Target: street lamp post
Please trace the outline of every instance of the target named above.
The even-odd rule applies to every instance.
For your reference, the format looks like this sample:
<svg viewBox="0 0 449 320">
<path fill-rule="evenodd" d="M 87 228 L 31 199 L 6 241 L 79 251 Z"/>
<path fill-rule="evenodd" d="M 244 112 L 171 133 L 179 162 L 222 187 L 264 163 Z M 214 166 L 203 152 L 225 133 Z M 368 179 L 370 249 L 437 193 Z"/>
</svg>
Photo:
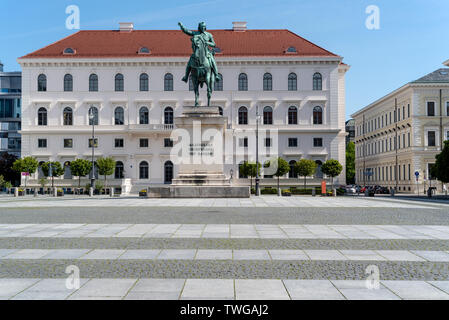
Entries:
<svg viewBox="0 0 449 320">
<path fill-rule="evenodd" d="M 255 188 L 255 196 L 259 196 L 260 195 L 259 190 L 259 166 L 258 168 L 259 159 L 258 144 L 259 146 L 258 139 L 258 135 L 259 115 L 259 109 L 257 104 L 256 107 L 256 169 Z"/>
<path fill-rule="evenodd" d="M 92 143 L 91 141 L 92 154 L 91 163 L 92 161 L 91 180 L 91 185 L 92 191 L 93 191 L 95 184 L 95 166 L 94 159 L 95 139 L 95 135 L 94 137 L 95 131 L 95 119 L 94 108 L 92 105 L 89 110 L 89 118 L 92 125 Z"/>
</svg>

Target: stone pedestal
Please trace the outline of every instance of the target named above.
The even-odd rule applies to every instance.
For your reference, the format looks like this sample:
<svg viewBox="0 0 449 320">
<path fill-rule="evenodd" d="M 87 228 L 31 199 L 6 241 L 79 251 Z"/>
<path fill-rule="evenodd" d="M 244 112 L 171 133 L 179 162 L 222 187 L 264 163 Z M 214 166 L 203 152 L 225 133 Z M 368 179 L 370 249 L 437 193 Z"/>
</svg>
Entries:
<svg viewBox="0 0 449 320">
<path fill-rule="evenodd" d="M 227 118 L 220 115 L 218 107 L 202 107 L 184 106 L 183 113 L 180 117 L 176 117 L 174 122 L 178 139 L 175 143 L 175 151 L 177 159 L 172 160 L 178 168 L 178 175 L 172 181 L 171 186 L 161 187 L 152 187 L 149 191 L 149 197 L 189 197 L 198 198 L 219 197 L 244 198 L 250 196 L 250 192 L 249 187 L 241 186 L 232 186 L 229 178 L 226 177 L 223 171 L 224 159 L 224 135 L 227 124 Z"/>
</svg>

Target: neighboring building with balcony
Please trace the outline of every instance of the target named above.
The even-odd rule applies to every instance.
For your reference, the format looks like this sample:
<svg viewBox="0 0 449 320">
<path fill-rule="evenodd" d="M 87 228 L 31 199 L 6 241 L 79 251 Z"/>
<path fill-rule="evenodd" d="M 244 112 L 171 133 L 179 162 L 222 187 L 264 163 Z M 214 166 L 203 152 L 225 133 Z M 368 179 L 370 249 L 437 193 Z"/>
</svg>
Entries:
<svg viewBox="0 0 449 320">
<path fill-rule="evenodd" d="M 441 68 L 417 80 L 408 83 L 355 113 L 351 116 L 355 119 L 356 138 L 356 183 L 363 185 L 379 185 L 396 188 L 400 192 L 422 193 L 429 185 L 429 174 L 431 166 L 435 163 L 435 155 L 441 152 L 443 141 L 449 139 L 449 68 Z M 441 190 L 442 184 L 432 180 L 432 185 Z M 419 173 L 418 181 L 416 181 L 415 172 Z"/>
<path fill-rule="evenodd" d="M 0 154 L 5 152 L 20 157 L 21 145 L 21 138 L 18 132 L 21 128 L 21 72 L 3 72 L 3 65 L 0 61 Z"/>
<path fill-rule="evenodd" d="M 181 81 L 191 49 L 189 37 L 177 30 L 133 30 L 132 24 L 121 24 L 120 30 L 81 31 L 39 50 L 18 59 L 23 71 L 23 99 L 22 154 L 34 156 L 40 161 L 58 160 L 68 168 L 73 160 L 80 157 L 91 159 L 90 141 L 92 128 L 87 112 L 91 107 L 95 108 L 95 133 L 96 141 L 95 156 L 113 156 L 117 162 L 115 174 L 110 178 L 111 184 L 136 191 L 141 187 L 169 183 L 177 173 L 177 166 L 172 163 L 170 155 L 173 144 L 170 135 L 174 127 L 174 117 L 181 115 L 183 105 L 193 105 L 194 95 L 189 85 Z M 345 73 L 350 67 L 342 63 L 342 57 L 321 48 L 287 30 L 246 30 L 246 23 L 234 23 L 234 28 L 229 30 L 209 30 L 216 42 L 215 55 L 223 80 L 215 84 L 211 105 L 220 106 L 220 111 L 227 119 L 227 133 L 231 133 L 235 144 L 244 150 L 256 148 L 253 139 L 256 123 L 256 105 L 261 113 L 260 130 L 277 130 L 276 141 L 262 138 L 260 150 L 281 156 L 292 165 L 301 158 L 313 159 L 319 164 L 330 158 L 338 159 L 345 168 Z M 234 183 L 250 184 L 245 177 L 239 177 L 239 164 L 244 160 L 236 160 L 233 164 L 225 164 L 225 173 L 234 172 Z M 58 185 L 76 185 L 77 181 L 67 169 L 64 178 L 55 180 Z M 302 184 L 293 172 L 280 179 L 283 185 Z M 319 168 L 310 182 L 319 185 L 322 175 Z M 266 177 L 261 184 L 275 184 L 277 179 Z M 341 173 L 335 183 L 345 183 L 345 172 Z M 202 104 L 206 101 L 204 88 L 200 94 Z M 28 181 L 37 184 L 38 173 Z M 244 132 L 251 132 L 245 140 Z"/>
</svg>

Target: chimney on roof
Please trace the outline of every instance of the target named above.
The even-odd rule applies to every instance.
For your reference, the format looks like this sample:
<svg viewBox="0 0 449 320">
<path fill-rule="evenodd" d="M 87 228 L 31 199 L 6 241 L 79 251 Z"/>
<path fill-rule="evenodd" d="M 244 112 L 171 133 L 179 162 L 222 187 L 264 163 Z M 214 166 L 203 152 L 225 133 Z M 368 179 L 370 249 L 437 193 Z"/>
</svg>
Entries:
<svg viewBox="0 0 449 320">
<path fill-rule="evenodd" d="M 120 22 L 119 25 L 119 31 L 122 32 L 129 32 L 133 31 L 134 27 L 134 26 L 132 22 Z"/>
<path fill-rule="evenodd" d="M 247 22 L 243 21 L 238 21 L 240 22 L 232 22 L 233 26 L 233 31 L 246 31 L 247 29 Z"/>
</svg>

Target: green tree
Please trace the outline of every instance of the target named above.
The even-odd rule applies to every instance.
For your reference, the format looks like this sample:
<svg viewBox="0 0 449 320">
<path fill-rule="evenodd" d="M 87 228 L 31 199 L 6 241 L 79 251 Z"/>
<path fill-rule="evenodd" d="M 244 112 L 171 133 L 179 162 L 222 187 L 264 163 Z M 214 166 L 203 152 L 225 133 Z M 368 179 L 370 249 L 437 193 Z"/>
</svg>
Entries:
<svg viewBox="0 0 449 320">
<path fill-rule="evenodd" d="M 114 159 L 111 157 L 99 157 L 96 162 L 99 174 L 104 176 L 104 182 L 105 180 L 104 186 L 108 185 L 107 184 L 107 180 L 106 180 L 108 175 L 112 175 L 114 172 L 116 163 Z"/>
<path fill-rule="evenodd" d="M 331 177 L 332 185 L 332 189 L 333 187 L 333 179 L 340 174 L 343 169 L 342 165 L 340 164 L 338 160 L 333 159 L 329 159 L 322 165 L 321 169 L 323 173 Z"/>
<path fill-rule="evenodd" d="M 50 175 L 50 165 L 51 167 L 51 174 L 52 188 L 54 184 L 54 177 L 58 177 L 64 174 L 64 170 L 60 163 L 61 162 L 53 161 L 49 161 L 42 164 L 41 167 L 44 176 L 49 177 Z"/>
<path fill-rule="evenodd" d="M 277 177 L 277 183 L 278 195 L 281 195 L 280 188 L 280 176 L 284 176 L 286 174 L 290 171 L 290 167 L 287 161 L 283 159 L 280 157 L 277 158 L 272 161 L 267 161 L 265 167 L 269 167 L 274 166 L 273 170 L 276 170 L 273 175 Z"/>
<path fill-rule="evenodd" d="M 447 141 L 444 141 L 444 145 L 442 150 L 439 154 L 435 156 L 436 161 L 434 166 L 432 168 L 431 176 L 438 179 L 439 180 L 444 183 L 448 183 L 449 181 L 449 140 L 445 140 Z"/>
<path fill-rule="evenodd" d="M 79 184 L 78 186 L 80 189 L 81 178 L 89 174 L 92 168 L 92 163 L 89 161 L 85 159 L 77 159 L 73 161 L 72 161 L 70 165 L 70 169 L 73 176 L 78 176 L 79 180 Z"/>
<path fill-rule="evenodd" d="M 25 189 L 27 185 L 27 183 L 28 175 L 35 173 L 39 165 L 38 161 L 33 157 L 30 156 L 15 160 L 12 167 L 14 171 L 18 172 L 19 173 L 23 172 L 28 173 L 28 174 L 25 178 Z"/>
<path fill-rule="evenodd" d="M 257 163 L 252 163 L 245 161 L 240 167 L 240 175 L 243 176 L 249 176 L 250 178 L 250 185 L 252 190 L 252 178 L 257 176 L 257 168 L 260 175 L 260 169 L 261 167 L 259 162 L 257 167 L 256 164 Z"/>
<path fill-rule="evenodd" d="M 0 175 L 0 187 L 3 187 L 5 182 L 4 176 L 2 175 Z"/>
<path fill-rule="evenodd" d="M 5 180 L 13 182 L 15 184 L 20 184 L 20 172 L 13 170 L 13 164 L 18 158 L 18 157 L 12 154 L 6 153 L 8 152 L 4 152 L 0 154 L 0 175 L 3 175 Z"/>
<path fill-rule="evenodd" d="M 354 184 L 355 182 L 355 146 L 354 142 L 349 142 L 346 148 L 346 180 L 348 184 Z"/>
<path fill-rule="evenodd" d="M 307 176 L 310 176 L 314 174 L 316 170 L 317 165 L 315 161 L 308 159 L 300 159 L 299 161 L 295 163 L 294 168 L 295 172 L 300 176 L 304 176 L 304 190 L 306 187 L 306 180 Z"/>
</svg>

